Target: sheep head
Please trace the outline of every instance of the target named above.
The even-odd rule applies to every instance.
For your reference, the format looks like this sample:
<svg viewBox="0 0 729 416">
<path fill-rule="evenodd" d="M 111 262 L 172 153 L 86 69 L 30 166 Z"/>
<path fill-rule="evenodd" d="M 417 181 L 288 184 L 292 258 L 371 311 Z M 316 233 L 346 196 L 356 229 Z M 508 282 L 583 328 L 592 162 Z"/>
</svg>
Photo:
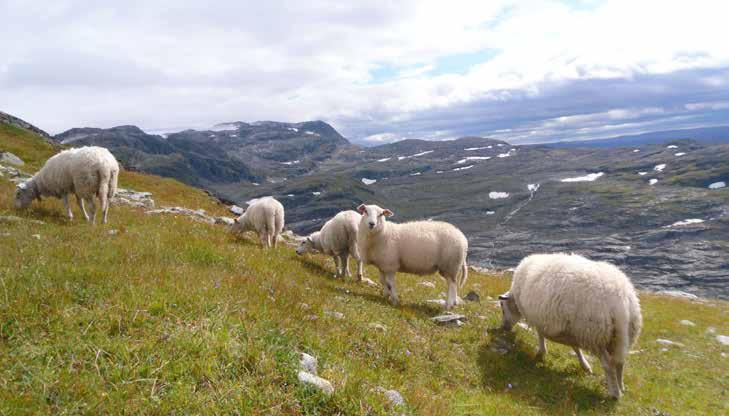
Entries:
<svg viewBox="0 0 729 416">
<path fill-rule="evenodd" d="M 369 205 L 361 204 L 357 210 L 362 216 L 361 223 L 365 224 L 369 231 L 373 233 L 380 232 L 384 227 L 388 217 L 392 217 L 394 214 L 391 210 L 382 208 L 376 205 Z"/>
<path fill-rule="evenodd" d="M 40 199 L 40 198 L 34 185 L 31 181 L 26 182 L 18 184 L 16 188 L 15 199 L 15 205 L 16 209 L 23 209 L 29 206 L 34 199 Z"/>
<path fill-rule="evenodd" d="M 510 291 L 504 294 L 499 296 L 499 300 L 502 311 L 503 317 L 502 323 L 503 325 L 503 330 L 510 331 L 513 327 L 521 318 L 521 314 L 513 296 Z"/>
</svg>

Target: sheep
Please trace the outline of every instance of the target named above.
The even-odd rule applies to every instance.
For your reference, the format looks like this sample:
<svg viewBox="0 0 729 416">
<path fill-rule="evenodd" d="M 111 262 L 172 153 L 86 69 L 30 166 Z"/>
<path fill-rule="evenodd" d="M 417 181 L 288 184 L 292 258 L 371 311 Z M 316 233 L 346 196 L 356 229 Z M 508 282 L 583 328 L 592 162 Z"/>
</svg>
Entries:
<svg viewBox="0 0 729 416">
<path fill-rule="evenodd" d="M 62 199 L 69 219 L 73 219 L 73 214 L 70 207 L 68 199 L 69 194 L 75 194 L 77 201 L 86 220 L 94 224 L 96 215 L 96 207 L 94 201 L 94 196 L 99 197 L 103 218 L 103 223 L 107 223 L 108 208 L 110 199 L 116 194 L 119 171 L 119 165 L 116 159 L 106 148 L 92 146 L 65 150 L 49 158 L 42 168 L 29 180 L 16 186 L 15 205 L 17 209 L 23 209 L 29 206 L 34 199 L 41 201 L 41 197 L 52 196 Z M 90 208 L 90 215 L 85 208 L 84 201 L 88 201 Z"/>
<path fill-rule="evenodd" d="M 296 249 L 296 252 L 299 256 L 312 251 L 318 251 L 333 257 L 337 270 L 338 277 L 350 276 L 349 265 L 349 256 L 351 255 L 358 263 L 357 281 L 361 281 L 364 274 L 363 270 L 364 266 L 359 255 L 359 251 L 357 245 L 357 235 L 360 214 L 352 210 L 340 212 L 324 224 L 320 231 L 314 232 L 304 239 Z"/>
<path fill-rule="evenodd" d="M 608 263 L 593 261 L 578 255 L 559 254 L 533 254 L 522 260 L 515 271 L 510 291 L 499 297 L 503 315 L 503 328 L 508 331 L 522 318 L 537 331 L 539 344 L 537 358 L 542 359 L 546 353 L 545 338 L 572 347 L 583 369 L 591 374 L 592 369 L 582 354 L 581 348 L 591 352 L 599 357 L 606 374 L 608 392 L 611 397 L 618 399 L 624 393 L 623 370 L 630 348 L 640 334 L 642 323 L 640 304 L 632 283 L 618 268 Z"/>
<path fill-rule="evenodd" d="M 245 212 L 238 218 L 235 221 L 231 228 L 234 233 L 242 233 L 248 231 L 254 231 L 258 233 L 261 241 L 262 246 L 268 248 L 277 246 L 278 237 L 282 232 L 284 225 L 284 208 L 282 204 L 272 197 L 264 197 L 252 202 Z"/>
<path fill-rule="evenodd" d="M 362 262 L 374 265 L 380 270 L 380 280 L 383 286 L 383 295 L 389 298 L 393 304 L 398 305 L 398 297 L 394 282 L 395 272 L 403 272 L 421 275 L 430 274 L 438 271 L 448 282 L 448 296 L 445 306 L 447 311 L 456 304 L 458 287 L 463 287 L 468 277 L 468 269 L 466 261 L 468 246 L 467 239 L 459 229 L 449 223 L 436 221 L 416 221 L 399 224 L 388 222 L 386 218 L 394 216 L 392 211 L 378 206 L 361 204 L 357 209 L 361 216 L 358 232 L 358 245 Z"/>
</svg>

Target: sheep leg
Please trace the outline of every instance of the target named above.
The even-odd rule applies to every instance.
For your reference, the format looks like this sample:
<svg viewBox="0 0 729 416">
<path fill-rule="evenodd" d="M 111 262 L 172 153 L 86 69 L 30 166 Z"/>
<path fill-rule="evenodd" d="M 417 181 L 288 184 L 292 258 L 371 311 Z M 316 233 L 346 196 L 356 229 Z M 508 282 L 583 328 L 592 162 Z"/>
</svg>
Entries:
<svg viewBox="0 0 729 416">
<path fill-rule="evenodd" d="M 457 301 L 457 284 L 454 278 L 447 278 L 448 284 L 448 294 L 447 301 L 445 307 L 446 310 L 450 310 L 456 305 Z"/>
<path fill-rule="evenodd" d="M 339 278 L 341 275 L 340 259 L 338 255 L 334 254 L 332 256 L 335 266 L 335 278 Z"/>
<path fill-rule="evenodd" d="M 99 195 L 100 202 L 102 215 L 102 224 L 106 224 L 107 222 L 108 204 L 109 206 L 108 195 L 108 185 L 106 186 L 102 186 Z"/>
<path fill-rule="evenodd" d="M 71 220 L 73 219 L 73 214 L 71 208 L 69 204 L 68 198 L 68 194 L 67 194 L 62 197 L 68 218 Z"/>
<path fill-rule="evenodd" d="M 341 256 L 343 271 L 343 279 L 345 275 L 347 277 L 352 277 L 349 268 L 349 255 L 347 251 L 343 252 Z"/>
<path fill-rule="evenodd" d="M 278 234 L 274 233 L 272 237 L 272 244 L 275 249 L 277 246 L 278 238 Z"/>
<path fill-rule="evenodd" d="M 364 276 L 364 265 L 362 261 L 358 259 L 357 260 L 358 266 L 357 281 L 360 282 L 361 282 Z"/>
<path fill-rule="evenodd" d="M 95 224 L 96 207 L 93 196 L 87 201 L 89 202 L 90 216 L 89 214 L 91 224 Z"/>
<path fill-rule="evenodd" d="M 81 210 L 86 221 L 89 221 L 89 216 L 85 208 L 84 199 L 78 196 L 76 196 L 78 204 Z"/>
<path fill-rule="evenodd" d="M 384 272 L 380 272 L 380 282 L 382 286 L 383 290 L 383 296 L 386 297 L 390 297 L 390 292 Z"/>
<path fill-rule="evenodd" d="M 606 382 L 609 396 L 610 396 L 616 399 L 620 398 L 622 394 L 618 384 L 616 370 L 613 360 L 607 350 L 603 350 L 600 356 L 601 363 L 605 372 L 606 376 Z"/>
<path fill-rule="evenodd" d="M 544 337 L 542 333 L 538 331 L 538 344 L 537 359 L 542 360 L 546 354 L 547 352 L 546 342 Z"/>
<path fill-rule="evenodd" d="M 386 283 L 390 296 L 390 300 L 393 305 L 398 306 L 399 302 L 395 285 L 394 276 L 395 278 L 395 273 L 388 273 L 384 276 L 386 277 Z"/>
<path fill-rule="evenodd" d="M 575 353 L 579 361 L 581 366 L 587 373 L 592 374 L 592 369 L 589 363 L 585 358 L 580 349 L 576 347 L 573 347 Z"/>
<path fill-rule="evenodd" d="M 625 393 L 625 387 L 623 381 L 623 376 L 624 362 L 618 362 L 620 363 L 615 363 L 616 371 L 616 377 L 618 385 L 619 390 L 620 389 L 621 393 Z"/>
</svg>

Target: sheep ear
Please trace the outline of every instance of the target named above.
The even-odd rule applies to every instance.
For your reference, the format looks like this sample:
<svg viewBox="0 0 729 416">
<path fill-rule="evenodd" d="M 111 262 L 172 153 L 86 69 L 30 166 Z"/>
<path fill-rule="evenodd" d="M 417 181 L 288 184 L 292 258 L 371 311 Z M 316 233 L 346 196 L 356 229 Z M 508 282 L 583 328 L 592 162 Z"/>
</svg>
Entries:
<svg viewBox="0 0 729 416">
<path fill-rule="evenodd" d="M 391 210 L 387 209 L 385 209 L 382 214 L 386 217 L 390 217 L 394 216 L 394 214 Z"/>
<path fill-rule="evenodd" d="M 306 240 L 307 241 L 310 243 L 313 243 L 313 241 L 311 237 L 307 237 Z"/>
<path fill-rule="evenodd" d="M 357 210 L 360 214 L 364 214 L 366 211 L 366 205 L 364 204 L 362 204 L 358 206 Z"/>
<path fill-rule="evenodd" d="M 507 300 L 509 299 L 509 295 L 508 293 L 506 294 L 499 295 L 498 299 L 501 300 Z"/>
</svg>

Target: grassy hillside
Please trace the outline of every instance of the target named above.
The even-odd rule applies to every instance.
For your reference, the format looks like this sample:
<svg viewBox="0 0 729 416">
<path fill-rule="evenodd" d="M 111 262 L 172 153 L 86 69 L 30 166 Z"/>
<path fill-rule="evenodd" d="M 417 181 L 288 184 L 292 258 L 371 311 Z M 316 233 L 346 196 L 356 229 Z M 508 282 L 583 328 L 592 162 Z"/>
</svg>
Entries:
<svg viewBox="0 0 729 416">
<path fill-rule="evenodd" d="M 467 415 L 608 414 L 663 415 L 720 414 L 729 412 L 729 347 L 722 347 L 708 331 L 729 335 L 729 304 L 720 301 L 692 302 L 641 293 L 645 328 L 626 369 L 627 394 L 619 403 L 607 399 L 599 361 L 591 358 L 596 375 L 584 375 L 569 349 L 552 343 L 545 363 L 535 362 L 535 334 L 518 326 L 512 336 L 499 332 L 500 312 L 493 298 L 509 286 L 507 278 L 472 273 L 463 294 L 475 289 L 483 300 L 458 307 L 469 319 L 461 328 L 435 326 L 429 319 L 441 310 L 426 303 L 447 289 L 438 277 L 397 276 L 403 307 L 394 307 L 384 302 L 376 288 L 332 279 L 333 263 L 321 256 L 299 257 L 287 246 L 264 252 L 252 239 L 234 239 L 222 227 L 192 222 L 185 218 L 149 216 L 139 209 L 112 206 L 107 227 L 65 220 L 59 200 L 46 200 L 21 215 L 12 210 L 13 185 L 0 177 L 0 215 L 18 215 L 46 222 L 0 223 L 0 414 L 272 414 L 291 415 L 396 413 L 376 387 L 399 390 L 407 403 L 397 414 Z M 220 213 L 224 210 L 202 192 L 169 180 L 124 171 L 121 186 L 153 192 L 158 205 L 180 205 Z M 0 126 L 0 150 L 10 150 L 37 168 L 55 150 L 21 130 Z M 329 398 L 297 382 L 298 351 L 319 357 L 319 374 L 333 383 L 337 392 Z M 658 345 L 658 337 L 682 343 L 684 347 Z M 435 290 L 416 284 L 424 279 L 436 283 Z M 682 319 L 693 321 L 695 326 L 680 325 Z M 345 317 L 339 320 L 330 312 L 341 312 Z M 372 322 L 382 324 L 386 330 L 371 327 Z M 368 269 L 368 276 L 376 280 L 374 270 Z"/>
</svg>

